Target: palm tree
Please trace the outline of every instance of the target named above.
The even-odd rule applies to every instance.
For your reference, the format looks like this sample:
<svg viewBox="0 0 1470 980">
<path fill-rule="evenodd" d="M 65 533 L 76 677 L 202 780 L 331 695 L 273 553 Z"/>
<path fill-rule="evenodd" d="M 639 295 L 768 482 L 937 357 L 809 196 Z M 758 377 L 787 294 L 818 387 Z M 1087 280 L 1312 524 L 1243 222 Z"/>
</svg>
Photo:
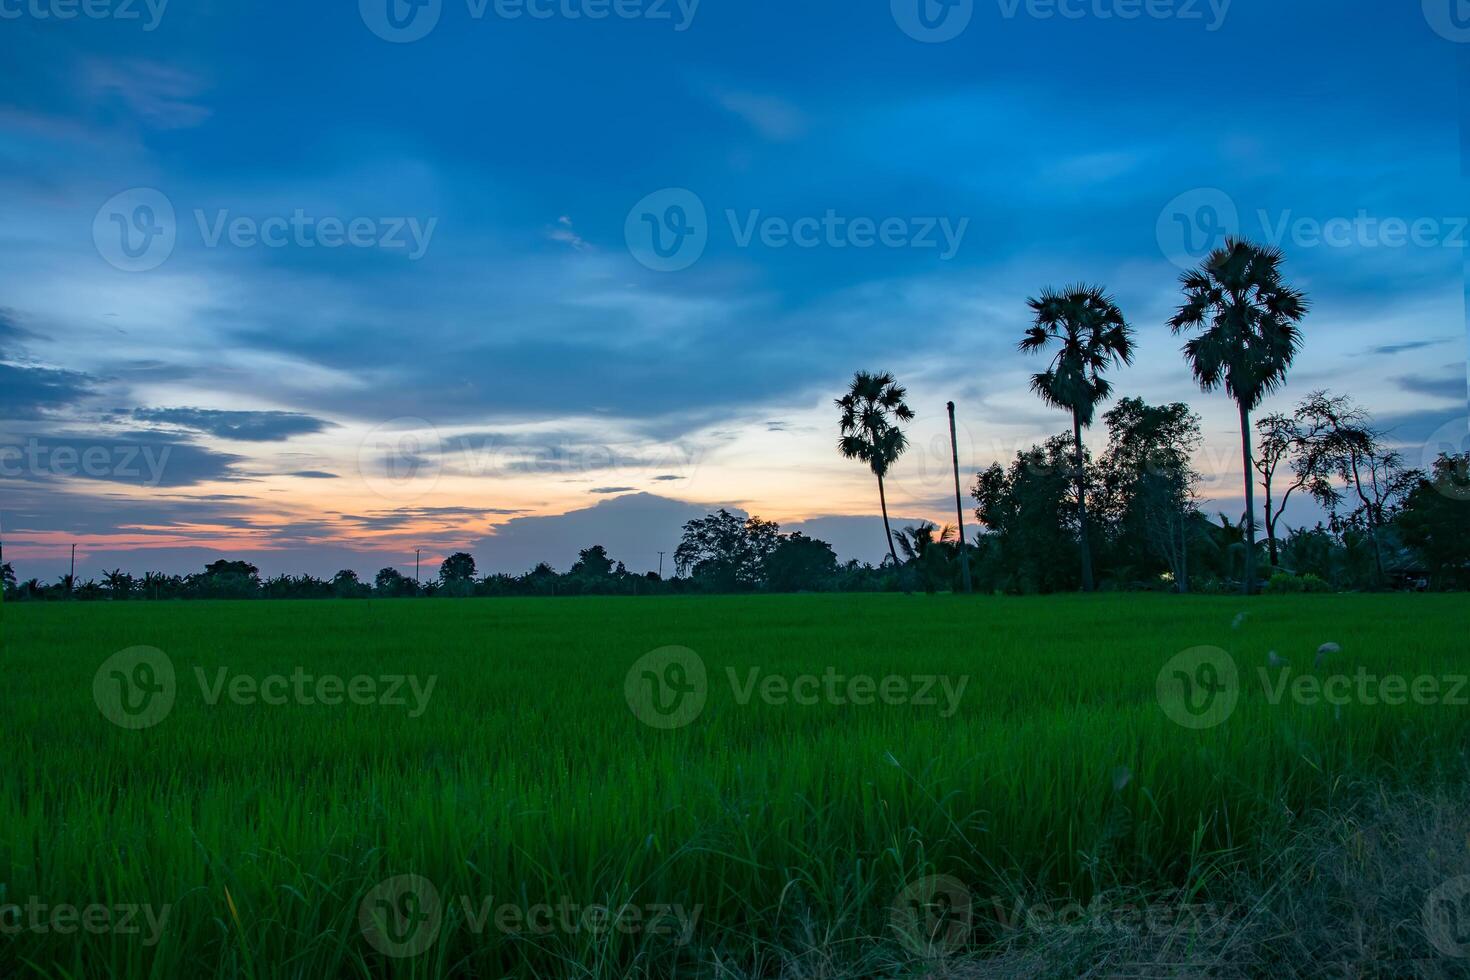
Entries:
<svg viewBox="0 0 1470 980">
<path fill-rule="evenodd" d="M 1092 424 L 1097 406 L 1111 395 L 1111 384 L 1101 375 L 1110 365 L 1131 363 L 1133 355 L 1132 331 L 1119 307 L 1101 287 L 1080 284 L 1057 291 L 1049 288 L 1028 302 L 1036 318 L 1018 347 L 1025 353 L 1038 353 L 1055 343 L 1059 347 L 1048 369 L 1033 376 L 1031 386 L 1046 404 L 1072 412 L 1083 587 L 1092 592 L 1094 585 L 1086 496 L 1085 457 L 1081 431 Z"/>
<path fill-rule="evenodd" d="M 1250 414 L 1269 395 L 1281 387 L 1302 341 L 1299 324 L 1310 308 L 1305 295 L 1282 282 L 1280 267 L 1284 257 L 1280 250 L 1232 238 L 1206 259 L 1201 267 L 1180 277 L 1186 300 L 1169 324 L 1176 334 L 1193 329 L 1201 331 L 1184 345 L 1184 353 L 1202 390 L 1209 392 L 1221 387 L 1237 402 L 1240 418 L 1246 506 L 1246 577 L 1243 588 L 1247 595 L 1255 591 L 1256 537 Z"/>
<path fill-rule="evenodd" d="M 894 544 L 886 503 L 884 476 L 908 447 L 907 438 L 896 423 L 913 421 L 914 414 L 905 403 L 906 391 L 890 373 L 856 372 L 847 394 L 835 401 L 841 410 L 839 450 L 847 458 L 866 462 L 877 478 L 887 545 L 896 567 L 900 565 Z"/>
</svg>

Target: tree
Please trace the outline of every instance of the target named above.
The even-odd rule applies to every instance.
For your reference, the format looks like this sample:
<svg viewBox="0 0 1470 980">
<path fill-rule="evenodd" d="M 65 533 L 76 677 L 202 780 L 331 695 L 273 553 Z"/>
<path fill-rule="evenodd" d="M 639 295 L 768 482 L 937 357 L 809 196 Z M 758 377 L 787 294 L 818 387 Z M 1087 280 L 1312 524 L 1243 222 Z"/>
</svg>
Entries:
<svg viewBox="0 0 1470 980">
<path fill-rule="evenodd" d="M 1405 502 L 1397 522 L 1405 544 L 1415 551 L 1423 562 L 1432 587 L 1440 589 L 1470 589 L 1470 483 L 1465 479 L 1470 467 L 1470 453 L 1462 454 L 1443 454 L 1436 460 L 1432 477 L 1421 477 Z"/>
<path fill-rule="evenodd" d="M 924 522 L 916 526 L 902 529 L 895 536 L 899 548 L 903 553 L 906 564 L 917 572 L 926 592 L 934 594 L 941 585 L 948 585 L 951 578 L 951 569 L 958 556 L 958 530 L 951 524 L 940 529 L 930 522 Z"/>
<path fill-rule="evenodd" d="M 1292 417 L 1276 412 L 1257 421 L 1257 429 L 1261 437 L 1256 469 L 1261 476 L 1264 493 L 1264 520 L 1267 532 L 1270 565 L 1274 568 L 1280 565 L 1277 528 L 1292 495 L 1302 490 L 1328 510 L 1335 509 L 1341 497 L 1331 480 L 1331 465 L 1323 438 L 1325 434 L 1320 421 L 1306 411 L 1306 405 L 1323 393 L 1314 393 Z M 1275 481 L 1282 465 L 1290 465 L 1291 478 L 1278 502 L 1275 498 Z"/>
<path fill-rule="evenodd" d="M 119 568 L 111 571 L 105 571 L 103 576 L 105 587 L 111 599 L 118 600 L 124 600 L 130 597 L 134 587 L 134 579 L 130 574 L 122 572 Z"/>
<path fill-rule="evenodd" d="M 361 582 L 356 572 L 352 570 L 341 570 L 332 578 L 331 585 L 333 594 L 338 598 L 362 598 L 367 596 L 370 590 L 365 584 Z"/>
<path fill-rule="evenodd" d="M 798 531 L 788 535 L 781 535 L 777 544 L 765 560 L 765 578 L 767 586 L 771 591 L 780 592 L 812 591 L 826 587 L 838 569 L 837 557 L 831 545 L 824 541 L 808 537 Z"/>
<path fill-rule="evenodd" d="M 1340 533 L 1349 528 L 1365 533 L 1372 552 L 1376 583 L 1380 588 L 1386 581 L 1386 568 L 1383 553 L 1382 532 L 1392 521 L 1399 507 L 1419 482 L 1424 474 L 1405 468 L 1401 454 L 1385 445 L 1383 435 L 1373 425 L 1367 413 L 1345 396 L 1334 396 L 1326 391 L 1317 391 L 1308 397 L 1299 409 L 1298 416 L 1318 433 L 1315 442 L 1327 468 L 1343 481 L 1355 502 L 1345 515 L 1336 509 L 1343 495 L 1334 493 L 1332 527 Z"/>
<path fill-rule="evenodd" d="M 613 574 L 614 564 L 603 545 L 596 545 L 579 552 L 579 558 L 570 571 L 571 575 L 591 578 L 604 578 Z"/>
<path fill-rule="evenodd" d="M 374 589 L 380 596 L 389 597 L 397 597 L 415 594 L 416 586 L 413 580 L 408 578 L 394 567 L 388 567 L 380 570 L 376 575 L 374 581 Z"/>
<path fill-rule="evenodd" d="M 977 501 L 976 517 L 988 533 L 978 541 L 982 554 L 980 572 L 982 589 L 1030 593 L 1070 590 L 1079 586 L 1077 555 L 1078 511 L 1072 498 L 1075 490 L 1075 452 L 1071 435 L 1065 433 L 1018 454 L 1008 469 L 996 464 L 978 475 L 972 495 Z M 1096 472 L 1084 455 L 1084 470 L 1090 490 L 1097 486 Z"/>
<path fill-rule="evenodd" d="M 835 401 L 841 411 L 839 449 L 844 457 L 865 462 L 877 478 L 887 547 L 896 567 L 899 563 L 888 515 L 884 479 L 892 466 L 907 449 L 907 438 L 897 424 L 913 421 L 914 414 L 905 403 L 906 391 L 889 373 L 876 374 L 856 372 L 846 395 Z"/>
<path fill-rule="evenodd" d="M 1236 401 L 1240 418 L 1245 497 L 1246 561 L 1243 589 L 1247 595 L 1256 591 L 1254 477 L 1250 415 L 1266 397 L 1281 387 L 1302 341 L 1299 325 L 1310 309 L 1304 294 L 1288 286 L 1281 277 L 1282 251 L 1232 238 L 1209 256 L 1200 268 L 1180 277 L 1185 300 L 1169 324 L 1175 334 L 1196 329 L 1200 332 L 1185 343 L 1184 354 L 1202 391 L 1210 392 L 1222 387 Z"/>
<path fill-rule="evenodd" d="M 17 581 L 12 564 L 8 562 L 4 562 L 0 567 L 0 588 L 6 591 L 14 591 L 17 585 Z"/>
<path fill-rule="evenodd" d="M 462 552 L 450 555 L 441 565 L 438 573 L 440 581 L 445 584 L 471 582 L 476 576 L 476 564 L 472 555 Z"/>
<path fill-rule="evenodd" d="M 1105 500 L 1104 516 L 1113 519 L 1116 540 L 1113 550 L 1120 553 L 1124 567 L 1150 566 L 1161 574 L 1165 569 L 1172 575 L 1176 591 L 1189 592 L 1189 552 L 1197 537 L 1200 521 L 1195 494 L 1198 477 L 1191 461 L 1202 440 L 1200 418 L 1183 402 L 1154 407 L 1137 398 L 1124 398 L 1103 417 L 1109 432 L 1108 448 L 1099 465 Z"/>
<path fill-rule="evenodd" d="M 257 596 L 260 588 L 259 571 L 257 567 L 245 561 L 232 561 L 220 559 L 207 565 L 202 575 L 190 576 L 185 588 L 199 595 L 216 598 L 244 598 Z"/>
<path fill-rule="evenodd" d="M 692 574 L 693 578 L 712 591 L 742 591 L 760 587 L 764 582 L 767 560 L 779 544 L 779 526 L 752 516 L 744 520 L 722 508 L 717 514 L 687 522 L 684 527 L 683 539 L 675 552 L 675 563 L 680 575 Z"/>
<path fill-rule="evenodd" d="M 1028 301 L 1035 320 L 1018 347 L 1025 353 L 1041 353 L 1053 345 L 1057 349 L 1047 370 L 1033 375 L 1030 385 L 1046 404 L 1069 411 L 1073 420 L 1074 476 L 1076 484 L 1083 590 L 1092 591 L 1095 586 L 1088 518 L 1082 430 L 1091 426 L 1098 405 L 1111 395 L 1111 383 L 1102 375 L 1110 366 L 1131 363 L 1133 355 L 1132 331 L 1119 308 L 1101 287 L 1080 284 L 1057 291 L 1049 288 Z"/>
</svg>

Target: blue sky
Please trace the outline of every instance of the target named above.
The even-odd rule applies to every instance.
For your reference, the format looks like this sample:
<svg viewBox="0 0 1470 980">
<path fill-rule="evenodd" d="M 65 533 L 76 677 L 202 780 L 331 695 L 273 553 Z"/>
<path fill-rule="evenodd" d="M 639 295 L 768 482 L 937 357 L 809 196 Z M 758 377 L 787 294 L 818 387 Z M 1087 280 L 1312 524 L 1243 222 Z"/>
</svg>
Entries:
<svg viewBox="0 0 1470 980">
<path fill-rule="evenodd" d="M 483 568 L 522 570 L 537 553 L 565 567 L 573 536 L 620 537 L 630 567 L 652 567 L 689 511 L 720 503 L 826 532 L 848 556 L 876 559 L 882 546 L 869 477 L 834 454 L 830 400 L 856 368 L 889 368 L 909 383 L 921 421 L 894 508 L 907 519 L 946 516 L 940 430 L 945 400 L 960 402 L 964 464 L 976 469 L 1066 425 L 1026 393 L 1027 361 L 1015 352 L 1029 294 L 1079 278 L 1107 283 L 1138 330 L 1140 361 L 1114 378 L 1121 393 L 1192 402 L 1206 417 L 1205 496 L 1228 509 L 1241 495 L 1229 403 L 1194 391 L 1165 324 L 1191 244 L 1226 226 L 1286 248 L 1289 274 L 1314 300 L 1307 347 L 1277 408 L 1323 385 L 1358 397 L 1417 455 L 1431 433 L 1466 416 L 1464 105 L 1470 38 L 1443 4 L 992 0 L 925 9 L 936 31 L 920 28 L 918 0 L 791 3 L 652 0 L 393 4 L 406 35 L 389 28 L 387 0 L 257 10 L 216 2 L 95 3 L 99 16 L 60 17 L 67 0 L 0 0 L 0 446 L 46 448 L 52 455 L 0 471 L 7 550 L 24 575 L 54 575 L 77 540 L 86 572 L 108 567 L 192 569 L 217 552 L 248 555 L 270 570 L 373 571 L 413 553 L 473 548 Z M 649 251 L 645 215 L 667 234 L 674 202 L 699 232 L 667 262 Z M 93 452 L 93 469 L 56 463 L 60 447 Z M 125 232 L 144 254 L 119 252 Z"/>
</svg>

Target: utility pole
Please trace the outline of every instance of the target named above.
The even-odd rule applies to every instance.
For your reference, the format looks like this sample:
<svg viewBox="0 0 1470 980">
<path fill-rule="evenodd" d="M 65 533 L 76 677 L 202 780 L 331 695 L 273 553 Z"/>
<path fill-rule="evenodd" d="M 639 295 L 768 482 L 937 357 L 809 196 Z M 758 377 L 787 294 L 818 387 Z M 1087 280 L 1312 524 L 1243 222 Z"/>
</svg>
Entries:
<svg viewBox="0 0 1470 980">
<path fill-rule="evenodd" d="M 416 585 L 418 585 L 420 581 L 420 569 L 421 549 L 416 548 L 415 551 L 416 555 L 415 568 L 415 577 Z"/>
<path fill-rule="evenodd" d="M 659 559 L 659 578 L 661 582 L 663 579 L 663 568 L 665 551 L 658 551 Z"/>
<path fill-rule="evenodd" d="M 70 570 L 68 578 L 68 598 L 70 598 L 74 589 L 75 573 L 75 556 L 76 546 L 74 542 L 71 547 L 71 553 Z"/>
<path fill-rule="evenodd" d="M 964 518 L 957 444 L 957 436 L 954 401 L 949 401 L 947 405 L 950 427 L 954 472 L 959 541 L 959 554 L 962 572 L 962 585 L 967 594 L 973 592 L 964 526 Z"/>
</svg>

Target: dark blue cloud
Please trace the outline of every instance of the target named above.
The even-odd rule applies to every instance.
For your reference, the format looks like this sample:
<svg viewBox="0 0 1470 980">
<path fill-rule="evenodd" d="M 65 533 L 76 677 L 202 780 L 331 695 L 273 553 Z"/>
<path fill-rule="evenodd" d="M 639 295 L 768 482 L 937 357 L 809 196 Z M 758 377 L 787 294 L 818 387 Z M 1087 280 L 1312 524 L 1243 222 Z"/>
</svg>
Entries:
<svg viewBox="0 0 1470 980">
<path fill-rule="evenodd" d="M 72 405 L 94 392 L 95 379 L 83 373 L 71 371 L 0 363 L 0 419 L 17 420 L 33 420 Z"/>
<path fill-rule="evenodd" d="M 234 468 L 244 457 L 216 451 L 166 433 L 145 431 L 98 434 L 62 431 L 43 434 L 0 436 L 0 480 L 69 485 L 77 481 L 109 483 L 139 488 L 184 487 L 210 482 L 242 480 L 246 478 Z"/>
<path fill-rule="evenodd" d="M 285 441 L 295 436 L 320 433 L 331 427 L 332 423 L 304 414 L 276 411 L 227 411 L 190 408 L 140 409 L 130 411 L 131 417 L 141 422 L 170 425 L 230 440 L 250 442 L 268 442 Z"/>
</svg>

